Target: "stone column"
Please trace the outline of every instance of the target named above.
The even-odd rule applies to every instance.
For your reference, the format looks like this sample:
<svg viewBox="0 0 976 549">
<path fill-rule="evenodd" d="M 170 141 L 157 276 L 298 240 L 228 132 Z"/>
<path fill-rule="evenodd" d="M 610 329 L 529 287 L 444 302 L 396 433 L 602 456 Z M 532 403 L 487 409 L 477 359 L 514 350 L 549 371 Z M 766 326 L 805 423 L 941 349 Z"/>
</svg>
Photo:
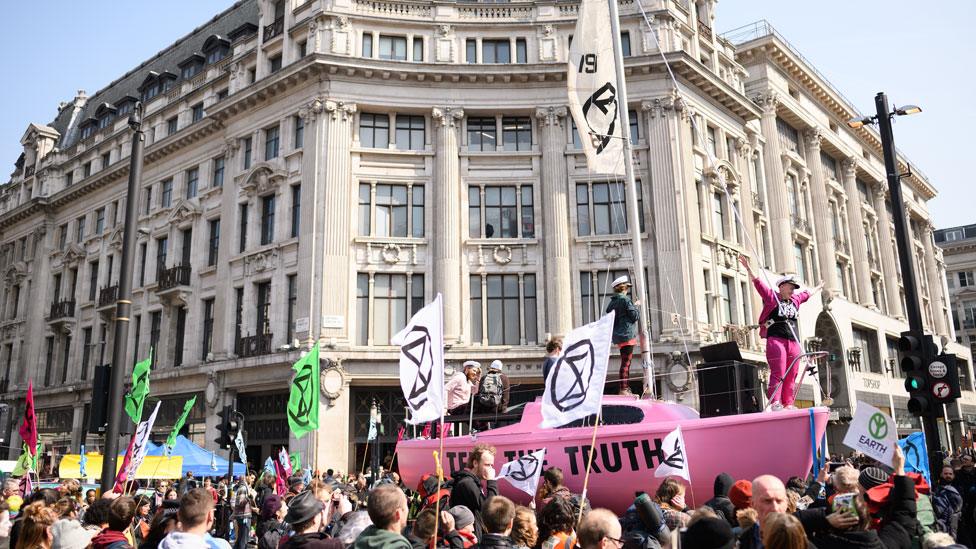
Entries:
<svg viewBox="0 0 976 549">
<path fill-rule="evenodd" d="M 689 234 L 697 224 L 687 221 L 699 215 L 694 206 L 696 189 L 693 177 L 683 177 L 689 167 L 682 164 L 691 157 L 682 153 L 690 149 L 681 146 L 688 144 L 683 140 L 682 105 L 670 96 L 642 102 L 641 107 L 647 117 L 647 141 L 652 144 L 648 152 L 652 212 L 648 231 L 657 237 L 652 239 L 654 264 L 649 273 L 648 286 L 658 287 L 658 298 L 667 305 L 660 308 L 678 313 L 680 319 L 677 325 L 673 322 L 670 314 L 658 316 L 658 325 L 663 339 L 692 335 L 696 327 L 688 322 L 694 317 L 694 289 L 703 287 L 703 275 L 701 269 L 694 273 L 689 272 L 689 254 L 694 252 L 684 242 L 698 242 L 701 234 Z"/>
<path fill-rule="evenodd" d="M 900 319 L 905 319 L 898 282 L 900 276 L 897 264 L 898 260 L 893 234 L 893 227 L 888 215 L 886 207 L 884 184 L 877 184 L 874 189 L 874 206 L 876 213 L 879 236 L 879 251 L 881 256 L 889 314 Z"/>
<path fill-rule="evenodd" d="M 564 120 L 568 110 L 561 106 L 536 109 L 536 116 L 539 121 L 542 150 L 542 184 L 540 193 L 542 206 L 542 232 L 544 248 L 546 330 L 554 336 L 563 336 L 573 328 L 572 306 L 574 302 L 572 292 L 570 228 L 568 218 L 570 207 L 566 169 Z"/>
<path fill-rule="evenodd" d="M 463 191 L 461 187 L 459 161 L 459 141 L 458 134 L 464 114 L 462 109 L 455 107 L 434 107 L 432 113 L 435 130 L 435 159 L 434 182 L 435 223 L 438 228 L 434 236 L 434 291 L 442 293 L 444 307 L 443 328 L 444 342 L 448 344 L 461 341 L 462 330 L 460 317 L 461 303 L 461 196 Z"/>
<path fill-rule="evenodd" d="M 936 255 L 934 240 L 933 227 L 930 222 L 926 221 L 922 229 L 922 237 L 924 249 L 924 255 L 925 271 L 928 282 L 929 299 L 934 323 L 934 331 L 941 335 L 949 335 L 945 304 L 946 300 L 942 289 L 944 285 L 944 276 L 940 276 Z"/>
<path fill-rule="evenodd" d="M 779 99 L 774 91 L 768 90 L 753 99 L 763 110 L 761 118 L 761 131 L 766 139 L 764 160 L 767 182 L 768 213 L 773 251 L 774 264 L 770 267 L 777 272 L 796 271 L 792 253 L 792 221 L 790 217 L 789 205 L 778 132 L 776 125 L 776 109 Z"/>
<path fill-rule="evenodd" d="M 811 128 L 804 133 L 807 157 L 807 167 L 810 172 L 809 182 L 810 194 L 812 205 L 812 220 L 814 227 L 814 234 L 817 243 L 816 250 L 821 279 L 824 283 L 824 289 L 834 294 L 838 292 L 839 284 L 836 273 L 836 264 L 835 245 L 831 235 L 830 226 L 829 208 L 826 185 L 820 158 L 822 137 L 819 130 L 815 128 Z"/>
<path fill-rule="evenodd" d="M 312 332 L 311 319 L 321 317 L 322 300 L 315 300 L 315 288 L 321 288 L 322 281 L 323 263 L 317 259 L 324 237 L 320 203 L 324 198 L 322 178 L 318 175 L 324 166 L 322 144 L 325 138 L 325 129 L 324 102 L 320 99 L 315 99 L 300 109 L 299 114 L 304 122 L 304 142 L 302 150 L 302 167 L 299 239 L 304 240 L 309 244 L 298 248 L 299 264 L 309 266 L 297 271 L 297 300 L 295 314 L 295 337 L 304 342 L 310 347 L 319 335 Z"/>
<path fill-rule="evenodd" d="M 852 156 L 844 160 L 842 164 L 842 176 L 844 188 L 847 198 L 847 219 L 850 236 L 851 253 L 855 275 L 855 281 L 860 304 L 869 307 L 876 307 L 877 305 L 874 301 L 869 262 L 868 261 L 861 199 L 856 184 L 856 158 Z"/>
<path fill-rule="evenodd" d="M 347 319 L 349 311 L 348 302 L 351 294 L 349 269 L 352 264 L 350 256 L 351 244 L 351 214 L 353 210 L 350 149 L 356 104 L 335 100 L 327 100 L 323 104 L 327 113 L 324 132 L 325 142 L 325 161 L 322 167 L 323 172 L 322 215 L 322 244 L 316 247 L 323 251 L 323 257 L 316 265 L 316 269 L 322 268 L 322 279 L 320 289 L 322 312 L 319 318 L 309 318 L 314 335 L 315 326 L 319 326 L 321 336 L 345 340 L 348 336 L 348 323 L 344 322 L 340 328 L 337 323 L 329 325 L 336 327 L 324 328 L 321 317 Z"/>
</svg>

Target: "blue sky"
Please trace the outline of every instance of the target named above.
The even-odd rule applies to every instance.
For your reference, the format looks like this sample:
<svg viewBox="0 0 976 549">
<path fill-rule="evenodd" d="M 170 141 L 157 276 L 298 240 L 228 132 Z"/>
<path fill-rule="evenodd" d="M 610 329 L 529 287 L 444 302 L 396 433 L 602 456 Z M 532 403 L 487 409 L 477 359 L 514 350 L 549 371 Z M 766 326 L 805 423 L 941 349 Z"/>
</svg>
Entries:
<svg viewBox="0 0 976 549">
<path fill-rule="evenodd" d="M 976 223 L 968 172 L 970 168 L 958 160 L 973 157 L 970 128 L 976 124 L 976 111 L 969 100 L 976 85 L 972 59 L 976 53 L 970 25 L 976 18 L 976 2 L 969 0 L 944 0 L 928 5 L 902 0 L 830 0 L 806 1 L 760 0 L 720 0 L 717 9 L 716 30 L 723 32 L 760 19 L 766 19 L 865 113 L 873 110 L 873 96 L 884 90 L 895 104 L 914 103 L 923 107 L 924 113 L 901 119 L 895 126 L 896 143 L 927 176 L 940 192 L 930 206 L 937 227 Z M 230 5 L 227 0 L 168 0 L 163 4 L 139 0 L 118 1 L 98 0 L 47 0 L 39 2 L 14 2 L 7 6 L 7 20 L 12 23 L 0 36 L 5 85 L 0 87 L 0 180 L 5 180 L 21 150 L 19 140 L 29 122 L 48 123 L 54 116 L 58 102 L 70 100 L 79 88 L 92 94 Z M 872 23 L 881 11 L 886 15 L 882 25 Z"/>
</svg>

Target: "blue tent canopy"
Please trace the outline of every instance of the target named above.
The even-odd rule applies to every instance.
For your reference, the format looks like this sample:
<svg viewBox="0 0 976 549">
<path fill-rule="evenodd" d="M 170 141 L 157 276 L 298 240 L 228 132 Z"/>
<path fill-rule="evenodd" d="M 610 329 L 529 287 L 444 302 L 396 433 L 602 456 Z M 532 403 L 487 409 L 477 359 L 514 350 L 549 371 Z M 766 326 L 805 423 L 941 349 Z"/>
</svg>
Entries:
<svg viewBox="0 0 976 549">
<path fill-rule="evenodd" d="M 206 477 L 223 476 L 228 473 L 229 460 L 219 455 L 214 455 L 209 451 L 193 443 L 183 435 L 179 435 L 173 449 L 171 455 L 178 455 L 183 457 L 182 473 L 192 472 L 195 477 Z M 164 445 L 157 445 L 151 442 L 147 452 L 148 456 L 164 456 Z M 240 462 L 235 462 L 234 467 L 235 477 L 246 473 L 246 465 Z M 216 469 L 212 467 L 215 461 Z"/>
</svg>

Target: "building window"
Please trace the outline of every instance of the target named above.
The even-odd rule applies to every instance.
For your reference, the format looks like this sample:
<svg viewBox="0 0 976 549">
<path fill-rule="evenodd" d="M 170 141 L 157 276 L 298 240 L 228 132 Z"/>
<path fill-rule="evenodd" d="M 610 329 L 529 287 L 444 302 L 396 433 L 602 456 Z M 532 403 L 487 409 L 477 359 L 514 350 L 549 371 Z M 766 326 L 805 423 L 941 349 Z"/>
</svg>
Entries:
<svg viewBox="0 0 976 549">
<path fill-rule="evenodd" d="M 425 118 L 422 116 L 404 115 L 397 115 L 396 120 L 396 145 L 398 150 L 424 150 L 425 140 Z"/>
<path fill-rule="evenodd" d="M 141 287 L 145 285 L 145 273 L 148 253 L 147 248 L 147 243 L 144 242 L 139 244 L 140 263 L 139 282 L 139 286 Z"/>
<path fill-rule="evenodd" d="M 521 38 L 516 39 L 516 63 L 521 64 L 527 64 L 527 44 L 525 39 Z"/>
<path fill-rule="evenodd" d="M 73 173 L 72 171 L 68 171 L 65 175 L 65 187 L 70 187 L 73 183 Z"/>
<path fill-rule="evenodd" d="M 290 237 L 293 238 L 299 237 L 301 220 L 301 184 L 291 186 L 291 196 L 292 200 L 291 209 L 291 226 Z"/>
<path fill-rule="evenodd" d="M 45 362 L 44 385 L 45 387 L 50 386 L 53 362 L 54 356 L 53 357 L 54 337 L 49 335 L 46 339 L 46 358 Z"/>
<path fill-rule="evenodd" d="M 287 290 L 288 294 L 286 322 L 286 332 L 287 337 L 286 342 L 290 344 L 295 337 L 295 317 L 297 302 L 297 274 L 291 274 L 287 276 Z"/>
<path fill-rule="evenodd" d="M 728 240 L 727 230 L 725 220 L 725 207 L 722 193 L 717 192 L 712 194 L 712 211 L 713 235 L 724 240 Z"/>
<path fill-rule="evenodd" d="M 976 285 L 974 282 L 974 273 L 971 271 L 961 271 L 957 273 L 958 278 L 960 287 L 967 287 Z"/>
<path fill-rule="evenodd" d="M 270 327 L 271 287 L 271 282 L 264 282 L 256 284 L 257 294 L 257 313 L 255 329 L 257 335 L 267 335 L 271 334 Z"/>
<path fill-rule="evenodd" d="M 81 379 L 86 381 L 91 358 L 92 336 L 92 327 L 86 327 L 83 331 L 83 350 L 81 369 Z M 8 355 L 8 362 L 9 360 L 9 353 Z"/>
<path fill-rule="evenodd" d="M 387 60 L 407 60 L 407 42 L 405 37 L 395 36 L 379 35 L 379 49 L 378 54 L 380 59 Z"/>
<path fill-rule="evenodd" d="M 605 270 L 594 273 L 580 272 L 580 283 L 581 303 L 582 323 L 587 324 L 598 320 L 603 314 L 613 294 L 613 290 L 609 285 L 611 281 L 621 276 L 629 275 L 629 270 Z"/>
<path fill-rule="evenodd" d="M 150 313 L 150 344 L 151 366 L 153 370 L 158 363 L 159 347 L 159 342 L 161 330 L 161 324 L 162 320 L 161 311 L 155 311 Z"/>
<path fill-rule="evenodd" d="M 109 167 L 110 165 L 110 159 L 111 155 L 110 152 L 106 152 L 101 155 L 101 169 L 103 170 Z"/>
<path fill-rule="evenodd" d="M 85 231 L 86 217 L 82 216 L 77 219 L 76 224 L 76 242 L 81 243 L 85 236 Z"/>
<path fill-rule="evenodd" d="M 172 201 L 173 182 L 172 177 L 161 182 L 160 207 L 165 208 L 171 207 Z"/>
<path fill-rule="evenodd" d="M 521 274 L 521 292 L 520 288 L 520 276 L 516 274 L 503 275 L 474 275 L 470 276 L 471 288 L 471 313 L 473 317 L 479 317 L 481 321 L 472 326 L 472 337 L 474 342 L 491 345 L 517 345 L 537 342 L 535 274 Z M 487 327 L 487 335 L 483 331 L 482 326 Z"/>
<path fill-rule="evenodd" d="M 252 137 L 248 137 L 243 139 L 243 169 L 247 170 L 251 167 L 252 161 Z"/>
<path fill-rule="evenodd" d="M 202 341 L 201 360 L 205 362 L 212 351 L 214 320 L 214 310 L 215 298 L 203 299 L 203 328 Z"/>
<path fill-rule="evenodd" d="M 167 136 L 175 134 L 178 130 L 178 117 L 173 117 L 167 120 Z"/>
<path fill-rule="evenodd" d="M 83 177 L 87 178 L 91 175 L 92 171 L 91 161 L 87 161 L 83 166 Z"/>
<path fill-rule="evenodd" d="M 357 312 L 360 320 L 357 341 L 358 345 L 389 345 L 390 337 L 402 330 L 409 318 L 418 310 L 424 306 L 424 274 L 374 274 L 371 283 L 369 274 L 360 272 L 357 276 Z M 372 335 L 368 332 L 372 327 Z M 372 287 L 372 296 L 369 295 Z"/>
<path fill-rule="evenodd" d="M 307 54 L 307 41 L 302 41 L 297 44 L 298 57 L 299 59 L 304 58 Z"/>
<path fill-rule="evenodd" d="M 405 185 L 360 183 L 359 219 L 361 236 L 390 237 L 404 237 L 409 236 L 420 238 L 424 237 L 424 187 L 418 184 Z"/>
<path fill-rule="evenodd" d="M 883 373 L 881 365 L 876 331 L 854 326 L 852 326 L 852 331 L 854 347 L 861 349 L 860 365 L 863 369 L 866 365 L 869 372 L 880 374 Z"/>
<path fill-rule="evenodd" d="M 621 47 L 622 57 L 630 57 L 632 54 L 630 37 L 629 30 L 620 32 L 621 43 L 622 49 Z"/>
<path fill-rule="evenodd" d="M 267 245 L 274 241 L 275 198 L 274 194 L 262 198 L 261 234 L 261 245 Z"/>
<path fill-rule="evenodd" d="M 175 368 L 183 365 L 183 359 L 185 339 L 186 323 L 187 311 L 186 307 L 181 307 L 177 309 L 176 328 L 175 326 L 176 334 L 174 352 L 174 357 L 173 364 Z"/>
<path fill-rule="evenodd" d="M 100 236 L 103 232 L 105 227 L 105 207 L 95 210 L 95 234 Z"/>
<path fill-rule="evenodd" d="M 199 168 L 195 167 L 185 171 L 186 185 L 186 192 L 185 197 L 188 199 L 196 197 L 198 192 Z"/>
<path fill-rule="evenodd" d="M 304 119 L 300 116 L 293 116 L 294 126 L 294 148 L 299 149 L 303 147 L 304 141 Z"/>
<path fill-rule="evenodd" d="M 496 118 L 492 117 L 468 117 L 467 123 L 468 151 L 496 151 L 497 131 Z"/>
<path fill-rule="evenodd" d="M 368 33 L 364 33 L 362 37 L 362 57 L 369 58 L 373 57 L 373 39 L 372 35 Z"/>
<path fill-rule="evenodd" d="M 212 266 L 216 265 L 219 253 L 220 229 L 220 219 L 209 220 L 209 235 L 208 258 L 207 266 Z"/>
<path fill-rule="evenodd" d="M 532 185 L 522 185 L 520 186 L 469 186 L 469 237 L 474 238 L 534 238 L 534 218 Z"/>
<path fill-rule="evenodd" d="M 804 246 L 800 243 L 794 242 L 794 256 L 798 278 L 802 281 L 809 281 L 806 260 Z"/>
<path fill-rule="evenodd" d="M 225 160 L 225 156 L 220 156 L 213 159 L 213 167 L 212 182 L 211 186 L 215 188 L 223 187 L 224 176 Z"/>
<path fill-rule="evenodd" d="M 99 263 L 98 261 L 89 262 L 89 292 L 88 301 L 95 301 L 96 299 L 98 289 Z"/>
<path fill-rule="evenodd" d="M 63 250 L 66 248 L 66 245 L 68 233 L 68 225 L 69 224 L 65 223 L 59 226 L 58 235 L 58 249 Z"/>
<path fill-rule="evenodd" d="M 279 136 L 280 129 L 278 125 L 265 129 L 266 138 L 265 149 L 265 160 L 270 160 L 277 157 L 279 153 L 279 146 L 280 134 Z"/>
<path fill-rule="evenodd" d="M 166 269 L 168 250 L 168 237 L 161 237 L 156 240 L 157 246 L 156 264 L 157 274 L 156 280 L 158 282 L 161 272 Z"/>
<path fill-rule="evenodd" d="M 526 151 L 531 150 L 532 144 L 532 127 L 530 117 L 503 117 L 502 121 L 503 139 L 504 151 Z"/>
<path fill-rule="evenodd" d="M 143 210 L 144 215 L 148 215 L 151 211 L 152 195 L 152 186 L 144 188 L 144 212 Z"/>
<path fill-rule="evenodd" d="M 723 325 L 733 324 L 735 319 L 733 315 L 733 283 L 731 278 L 726 276 L 721 276 L 720 286 L 721 298 L 721 310 L 722 316 L 721 321 Z"/>
<path fill-rule="evenodd" d="M 269 73 L 273 74 L 279 71 L 282 67 L 282 55 L 280 54 L 270 58 L 269 61 Z"/>
<path fill-rule="evenodd" d="M 482 42 L 482 63 L 489 64 L 504 64 L 511 63 L 511 43 L 509 39 L 484 39 Z"/>
<path fill-rule="evenodd" d="M 198 103 L 192 107 L 192 114 L 191 118 L 192 122 L 197 122 L 201 120 L 204 116 L 204 108 L 203 103 Z"/>
<path fill-rule="evenodd" d="M 477 43 L 476 39 L 470 38 L 466 40 L 466 63 L 472 64 L 477 62 Z"/>
<path fill-rule="evenodd" d="M 360 116 L 360 146 L 370 148 L 388 148 L 389 144 L 389 131 L 390 127 L 389 116 L 385 114 L 380 114 L 362 113 Z"/>
<path fill-rule="evenodd" d="M 62 358 L 62 370 L 61 383 L 62 385 L 67 382 L 70 354 L 70 350 L 72 338 L 70 335 L 64 337 L 63 341 Z"/>
<path fill-rule="evenodd" d="M 235 344 L 236 354 L 240 354 L 240 350 L 237 346 L 239 345 L 242 335 L 243 314 L 244 300 L 244 290 L 242 286 L 238 288 L 235 288 Z"/>
<path fill-rule="evenodd" d="M 248 211 L 248 204 L 240 204 L 239 227 L 239 253 L 243 253 L 245 251 L 247 243 Z"/>
<path fill-rule="evenodd" d="M 626 204 L 625 188 L 623 182 L 592 182 L 590 183 L 578 183 L 576 187 L 577 216 L 578 232 L 579 236 L 622 234 L 627 232 L 627 217 L 629 213 Z M 644 228 L 642 196 L 642 188 L 639 181 L 637 182 L 638 198 L 639 221 L 642 233 Z"/>
<path fill-rule="evenodd" d="M 422 39 L 418 37 L 414 37 L 412 42 L 413 56 L 412 60 L 415 62 L 423 62 L 424 43 Z"/>
</svg>

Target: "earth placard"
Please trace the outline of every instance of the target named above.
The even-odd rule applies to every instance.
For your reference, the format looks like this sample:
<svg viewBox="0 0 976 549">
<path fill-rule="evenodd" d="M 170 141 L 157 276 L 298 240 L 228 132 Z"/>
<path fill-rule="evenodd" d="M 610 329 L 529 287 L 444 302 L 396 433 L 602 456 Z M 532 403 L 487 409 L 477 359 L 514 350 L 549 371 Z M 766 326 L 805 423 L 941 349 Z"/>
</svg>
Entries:
<svg viewBox="0 0 976 549">
<path fill-rule="evenodd" d="M 890 466 L 897 441 L 897 432 L 895 424 L 891 417 L 882 411 L 868 404 L 858 401 L 855 413 L 843 442 L 847 446 L 854 450 L 859 451 L 880 462 Z"/>
</svg>

